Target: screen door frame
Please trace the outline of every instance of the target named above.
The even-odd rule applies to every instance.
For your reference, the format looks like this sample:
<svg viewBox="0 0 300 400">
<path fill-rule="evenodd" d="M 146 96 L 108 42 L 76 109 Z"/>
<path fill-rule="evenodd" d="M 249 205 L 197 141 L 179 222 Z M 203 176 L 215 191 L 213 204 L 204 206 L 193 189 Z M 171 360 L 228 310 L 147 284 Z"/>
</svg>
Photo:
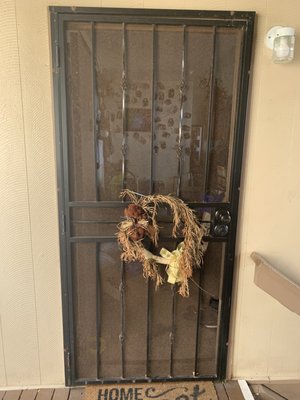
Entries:
<svg viewBox="0 0 300 400">
<path fill-rule="evenodd" d="M 226 269 L 226 276 L 223 280 L 221 325 L 217 350 L 218 356 L 217 375 L 206 379 L 224 379 L 226 375 L 231 299 L 235 249 L 237 218 L 243 151 L 251 57 L 255 12 L 204 11 L 186 10 L 171 10 L 106 8 L 64 7 L 49 7 L 51 20 L 52 42 L 52 63 L 56 142 L 57 177 L 59 214 L 60 249 L 63 317 L 65 373 L 66 385 L 79 385 L 83 383 L 76 380 L 74 371 L 75 367 L 73 353 L 74 339 L 73 334 L 74 326 L 72 296 L 72 282 L 68 273 L 69 263 L 66 247 L 69 240 L 68 223 L 65 211 L 66 198 L 64 188 L 69 185 L 68 176 L 63 172 L 68 169 L 66 161 L 63 157 L 63 148 L 67 148 L 65 126 L 67 110 L 66 105 L 66 85 L 64 73 L 62 73 L 64 56 L 62 52 L 64 36 L 64 22 L 71 21 L 99 22 L 97 21 L 120 22 L 125 18 L 126 22 L 155 23 L 167 23 L 184 24 L 193 21 L 201 26 L 236 27 L 243 29 L 243 39 L 241 55 L 241 64 L 235 122 L 235 141 L 233 150 L 230 189 L 231 196 L 230 205 L 232 211 L 231 232 L 227 240 Z M 126 380 L 120 378 L 119 382 L 126 382 Z M 165 380 L 177 380 L 171 377 Z M 150 381 L 145 378 L 145 382 Z M 163 380 L 158 378 L 153 380 Z"/>
</svg>

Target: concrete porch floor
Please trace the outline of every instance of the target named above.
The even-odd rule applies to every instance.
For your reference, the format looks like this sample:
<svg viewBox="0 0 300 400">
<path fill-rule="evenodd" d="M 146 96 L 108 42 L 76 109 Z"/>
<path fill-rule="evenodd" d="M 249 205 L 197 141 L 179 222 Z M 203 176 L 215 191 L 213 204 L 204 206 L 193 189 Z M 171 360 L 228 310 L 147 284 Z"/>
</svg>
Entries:
<svg viewBox="0 0 300 400">
<path fill-rule="evenodd" d="M 0 400 L 83 400 L 84 396 L 84 387 L 78 387 L 74 388 L 62 388 L 40 389 L 9 390 L 5 391 L 0 389 Z M 250 386 L 255 400 L 300 400 L 300 381 L 280 381 L 275 383 L 263 382 L 252 382 Z M 219 400 L 245 400 L 237 381 L 228 381 L 224 382 L 215 382 L 214 384 Z"/>
</svg>

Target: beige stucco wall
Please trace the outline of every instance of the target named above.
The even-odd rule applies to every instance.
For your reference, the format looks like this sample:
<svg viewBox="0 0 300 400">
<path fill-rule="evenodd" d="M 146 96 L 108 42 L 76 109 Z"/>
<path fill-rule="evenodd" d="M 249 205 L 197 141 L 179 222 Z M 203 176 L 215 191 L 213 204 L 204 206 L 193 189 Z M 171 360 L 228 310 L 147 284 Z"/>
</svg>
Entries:
<svg viewBox="0 0 300 400">
<path fill-rule="evenodd" d="M 258 11 L 252 75 L 252 91 L 249 108 L 248 134 L 243 177 L 236 273 L 236 285 L 230 349 L 231 356 L 229 369 L 234 377 L 259 378 L 300 378 L 300 355 L 299 351 L 300 319 L 253 285 L 254 266 L 248 255 L 254 250 L 259 251 L 300 284 L 299 251 L 300 225 L 300 158 L 298 154 L 300 146 L 300 57 L 297 50 L 295 63 L 288 65 L 276 65 L 271 62 L 269 51 L 263 47 L 263 36 L 271 25 L 293 25 L 300 34 L 300 0 L 179 0 L 91 0 L 87 1 L 13 0 L 0 0 L 0 225 L 0 387 L 14 386 L 59 385 L 64 384 L 62 326 L 55 170 L 55 159 L 50 70 L 48 5 L 73 5 L 86 6 L 250 10 Z"/>
</svg>

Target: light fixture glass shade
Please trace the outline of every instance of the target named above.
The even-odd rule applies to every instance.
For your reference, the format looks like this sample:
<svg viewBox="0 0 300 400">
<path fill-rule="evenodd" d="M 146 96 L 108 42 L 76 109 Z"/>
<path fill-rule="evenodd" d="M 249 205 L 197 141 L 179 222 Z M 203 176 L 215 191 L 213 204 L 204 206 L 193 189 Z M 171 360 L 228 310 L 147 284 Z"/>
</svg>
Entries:
<svg viewBox="0 0 300 400">
<path fill-rule="evenodd" d="M 272 58 L 274 63 L 288 63 L 292 61 L 294 57 L 295 33 L 295 29 L 291 27 L 273 26 L 268 32 L 265 38 L 265 43 L 268 48 L 272 50 L 273 54 Z"/>
<path fill-rule="evenodd" d="M 277 31 L 274 39 L 273 46 L 273 61 L 276 63 L 288 63 L 292 61 L 294 57 L 294 49 L 295 39 L 294 32 L 293 28 L 282 28 Z"/>
</svg>

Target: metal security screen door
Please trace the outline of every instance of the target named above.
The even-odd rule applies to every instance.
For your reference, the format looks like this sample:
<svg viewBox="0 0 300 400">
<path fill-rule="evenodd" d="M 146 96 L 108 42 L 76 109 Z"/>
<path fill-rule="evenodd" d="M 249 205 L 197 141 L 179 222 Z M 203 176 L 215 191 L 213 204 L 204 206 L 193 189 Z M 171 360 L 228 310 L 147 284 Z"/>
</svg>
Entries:
<svg viewBox="0 0 300 400">
<path fill-rule="evenodd" d="M 254 13 L 69 8 L 51 7 L 53 70 L 56 120 L 62 275 L 64 319 L 66 381 L 68 385 L 95 382 L 222 378 L 225 374 L 230 304 L 239 186 Z M 117 226 L 122 219 L 125 203 L 119 199 L 120 193 L 125 187 L 144 195 L 154 193 L 177 195 L 194 209 L 198 219 L 208 227 L 207 248 L 201 269 L 197 269 L 189 283 L 190 295 L 186 299 L 178 295 L 176 285 L 165 284 L 156 291 L 152 281 L 144 279 L 140 263 L 124 263 L 120 261 L 120 251 L 116 239 Z M 159 214 L 160 246 L 172 251 L 177 245 L 171 235 L 172 222 L 169 209 L 162 207 Z"/>
</svg>

